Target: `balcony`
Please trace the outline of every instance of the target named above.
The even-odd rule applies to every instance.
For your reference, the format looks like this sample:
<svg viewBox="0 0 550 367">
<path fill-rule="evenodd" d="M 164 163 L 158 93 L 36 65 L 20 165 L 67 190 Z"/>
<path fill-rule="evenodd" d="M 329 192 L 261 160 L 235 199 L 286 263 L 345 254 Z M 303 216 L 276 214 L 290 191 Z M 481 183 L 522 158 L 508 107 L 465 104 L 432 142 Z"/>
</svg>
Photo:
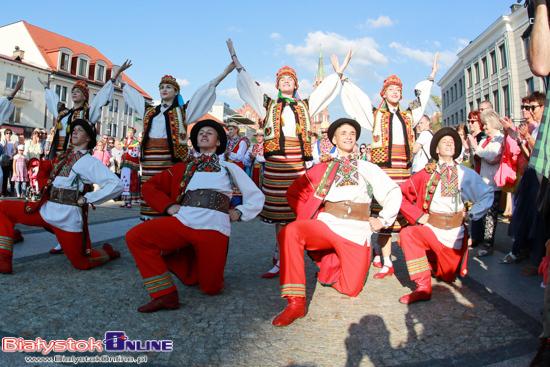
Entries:
<svg viewBox="0 0 550 367">
<path fill-rule="evenodd" d="M 16 100 L 25 101 L 31 101 L 31 91 L 20 90 L 16 95 L 14 99 Z M 13 89 L 8 87 L 5 87 L 4 89 L 4 93 L 2 93 L 6 96 L 8 96 L 12 93 Z"/>
</svg>

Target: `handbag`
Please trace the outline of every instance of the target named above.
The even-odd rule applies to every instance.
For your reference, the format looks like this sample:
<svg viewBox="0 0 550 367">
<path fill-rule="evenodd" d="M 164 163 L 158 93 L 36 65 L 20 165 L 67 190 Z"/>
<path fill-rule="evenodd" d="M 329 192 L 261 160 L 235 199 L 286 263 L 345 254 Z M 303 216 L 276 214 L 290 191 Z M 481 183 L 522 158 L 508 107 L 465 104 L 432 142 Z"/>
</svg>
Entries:
<svg viewBox="0 0 550 367">
<path fill-rule="evenodd" d="M 536 201 L 536 208 L 537 212 L 542 218 L 546 220 L 550 220 L 550 208 L 549 185 L 550 187 L 549 179 L 543 175 L 540 185 Z"/>
<path fill-rule="evenodd" d="M 10 166 L 11 162 L 10 156 L 6 154 L 2 154 L 0 157 L 0 163 L 2 167 L 6 167 Z"/>
</svg>

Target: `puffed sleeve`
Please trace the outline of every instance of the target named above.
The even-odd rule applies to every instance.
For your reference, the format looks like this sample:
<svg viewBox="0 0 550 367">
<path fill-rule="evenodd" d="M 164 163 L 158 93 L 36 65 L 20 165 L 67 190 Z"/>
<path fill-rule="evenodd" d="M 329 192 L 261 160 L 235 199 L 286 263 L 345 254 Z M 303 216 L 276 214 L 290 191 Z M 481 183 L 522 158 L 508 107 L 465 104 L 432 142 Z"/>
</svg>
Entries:
<svg viewBox="0 0 550 367">
<path fill-rule="evenodd" d="M 341 98 L 343 106 L 346 112 L 351 118 L 356 120 L 360 124 L 362 128 L 372 131 L 374 118 L 371 100 L 363 91 L 348 80 L 343 83 Z"/>
<path fill-rule="evenodd" d="M 239 93 L 240 98 L 248 104 L 249 104 L 254 111 L 259 115 L 262 120 L 264 120 L 266 116 L 266 109 L 264 106 L 264 93 L 261 88 L 250 75 L 246 70 L 242 69 L 237 76 L 237 89 Z"/>
</svg>

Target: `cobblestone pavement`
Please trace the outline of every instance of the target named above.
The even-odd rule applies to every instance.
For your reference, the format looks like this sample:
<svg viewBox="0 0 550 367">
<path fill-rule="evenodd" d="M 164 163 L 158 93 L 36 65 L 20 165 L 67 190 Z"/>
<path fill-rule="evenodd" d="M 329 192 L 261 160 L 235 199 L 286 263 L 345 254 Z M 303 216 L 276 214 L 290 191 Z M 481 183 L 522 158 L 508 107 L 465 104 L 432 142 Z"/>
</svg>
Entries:
<svg viewBox="0 0 550 367">
<path fill-rule="evenodd" d="M 469 275 L 450 284 L 434 280 L 432 301 L 406 306 L 397 301 L 414 287 L 408 277 L 402 252 L 394 242 L 396 275 L 379 281 L 374 278 L 372 269 L 364 289 L 358 297 L 352 298 L 315 283 L 315 265 L 306 260 L 308 315 L 285 328 L 276 328 L 271 325 L 272 318 L 285 308 L 286 301 L 280 298 L 278 279 L 263 279 L 260 275 L 270 268 L 274 241 L 274 228 L 263 224 L 258 219 L 245 223 L 234 223 L 225 275 L 226 289 L 218 296 L 206 296 L 196 287 L 186 287 L 176 280 L 182 306 L 179 310 L 142 314 L 135 309 L 149 300 L 134 260 L 126 246 L 124 236 L 127 227 L 116 225 L 138 217 L 138 208 L 120 209 L 116 204 L 108 203 L 91 212 L 90 221 L 102 233 L 114 247 L 122 253 L 121 258 L 89 271 L 75 270 L 64 255 L 49 255 L 50 244 L 42 245 L 40 238 L 47 235 L 44 230 L 21 227 L 28 240 L 15 245 L 14 274 L 0 276 L 1 292 L 0 336 L 29 339 L 60 340 L 71 338 L 76 340 L 103 339 L 106 331 L 124 331 L 130 340 L 173 340 L 173 352 L 73 353 L 51 353 L 47 355 L 86 356 L 102 355 L 136 357 L 147 356 L 147 366 L 475 366 L 527 366 L 537 348 L 536 336 L 541 332 L 540 312 L 544 290 L 539 287 L 542 277 L 523 278 L 518 270 L 521 264 L 497 265 L 498 258 L 509 250 L 511 243 L 504 235 L 506 224 L 501 222 L 495 254 L 480 261 L 470 257 Z M 40 353 L 1 353 L 0 366 L 28 366 L 53 364 L 25 363 L 24 357 L 42 357 Z M 94 247 L 100 247 L 105 240 L 97 241 L 93 234 Z M 110 366 L 127 366 L 133 363 L 109 363 Z M 83 363 L 78 366 L 94 366 L 96 363 Z M 40 252 L 29 249 L 38 244 Z"/>
</svg>

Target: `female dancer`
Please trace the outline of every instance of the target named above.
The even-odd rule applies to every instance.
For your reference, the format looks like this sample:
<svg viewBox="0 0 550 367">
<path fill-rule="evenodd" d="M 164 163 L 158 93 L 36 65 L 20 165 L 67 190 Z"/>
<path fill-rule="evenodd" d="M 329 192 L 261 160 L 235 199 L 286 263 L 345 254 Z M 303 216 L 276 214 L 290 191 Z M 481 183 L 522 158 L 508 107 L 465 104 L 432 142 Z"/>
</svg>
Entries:
<svg viewBox="0 0 550 367">
<path fill-rule="evenodd" d="M 365 128 L 372 131 L 373 136 L 371 157 L 373 163 L 378 165 L 399 185 L 409 178 L 412 161 L 412 147 L 414 143 L 414 128 L 423 116 L 437 70 L 438 53 L 436 53 L 431 73 L 427 80 L 419 83 L 415 88 L 416 98 L 407 110 L 401 110 L 399 103 L 402 97 L 402 82 L 395 74 L 385 80 L 381 93 L 382 101 L 379 107 L 373 111 L 372 104 L 368 96 L 345 78 L 342 93 L 342 100 L 344 108 L 349 115 L 354 117 Z M 400 213 L 394 225 L 380 231 L 375 249 L 375 257 L 372 265 L 383 269 L 374 277 L 380 279 L 393 274 L 394 270 L 391 258 L 391 233 L 398 233 L 402 226 L 406 225 L 406 221 Z M 372 210 L 375 217 L 382 207 L 375 202 Z M 339 67 L 337 59 L 332 61 L 335 70 Z M 379 254 L 383 255 L 383 268 Z"/>
<path fill-rule="evenodd" d="M 50 138 L 52 139 L 49 151 L 45 152 L 45 160 L 52 160 L 56 155 L 67 150 L 69 146 L 66 137 L 69 135 L 70 123 L 77 119 L 82 119 L 94 123 L 98 121 L 101 116 L 101 108 L 109 103 L 113 99 L 114 84 L 124 70 L 131 66 L 131 62 L 127 60 L 117 71 L 115 75 L 105 84 L 94 98 L 91 105 L 89 105 L 89 89 L 86 81 L 78 80 L 74 85 L 71 92 L 71 96 L 73 104 L 72 108 L 67 108 L 61 103 L 58 94 L 49 88 L 49 83 L 38 78 L 39 82 L 44 86 L 46 93 L 46 100 L 47 108 L 54 117 L 54 124 L 57 128 Z"/>
<path fill-rule="evenodd" d="M 263 93 L 261 88 L 244 69 L 237 57 L 232 41 L 228 39 L 227 44 L 231 57 L 238 71 L 237 86 L 241 99 L 248 103 L 263 120 L 263 127 L 265 136 L 264 145 L 265 170 L 262 190 L 267 198 L 260 216 L 264 222 L 276 225 L 276 235 L 287 224 L 295 220 L 295 215 L 290 208 L 286 198 L 287 189 L 295 179 L 303 175 L 306 171 L 305 162 L 312 160 L 312 153 L 310 136 L 311 128 L 310 116 L 314 116 L 328 106 L 340 92 L 341 84 L 337 73 L 328 76 L 317 88 L 308 99 L 302 100 L 298 95 L 298 81 L 295 70 L 287 66 L 282 67 L 277 74 L 276 87 L 279 91 L 277 99 L 272 99 Z M 275 277 L 279 272 L 278 250 L 276 246 L 274 260 L 275 266 L 262 276 L 266 278 Z M 350 50 L 339 73 L 344 70 L 353 54 Z"/>
<path fill-rule="evenodd" d="M 142 167 L 141 186 L 145 183 L 148 179 L 179 162 L 184 161 L 188 158 L 187 131 L 187 125 L 194 122 L 207 113 L 215 101 L 216 97 L 216 86 L 235 68 L 231 62 L 221 74 L 211 81 L 199 87 L 186 104 L 180 94 L 180 87 L 175 78 L 166 74 L 159 83 L 159 89 L 162 103 L 155 107 L 146 107 L 144 97 L 135 89 L 126 84 L 123 89 L 123 95 L 126 102 L 137 114 L 143 118 L 144 134 L 141 144 L 141 161 Z M 140 211 L 142 220 L 148 220 L 163 215 L 153 210 L 142 198 Z"/>
</svg>

